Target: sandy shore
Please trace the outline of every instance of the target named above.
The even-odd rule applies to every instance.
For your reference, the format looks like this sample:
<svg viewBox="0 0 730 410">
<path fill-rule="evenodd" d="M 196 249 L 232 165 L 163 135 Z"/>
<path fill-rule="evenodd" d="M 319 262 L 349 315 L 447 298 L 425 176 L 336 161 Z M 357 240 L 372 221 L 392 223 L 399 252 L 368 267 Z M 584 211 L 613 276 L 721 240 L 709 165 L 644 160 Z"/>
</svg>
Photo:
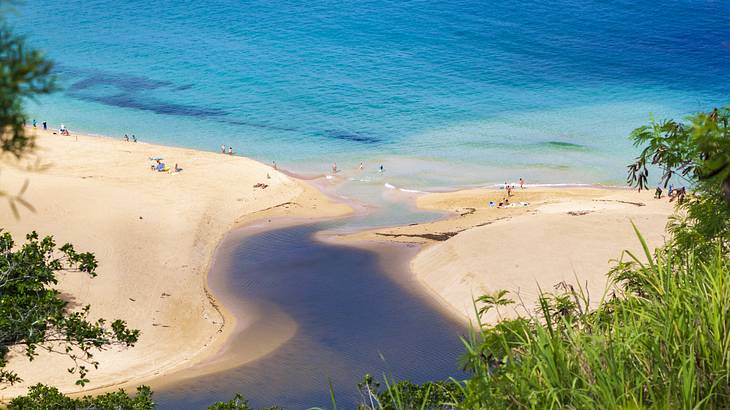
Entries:
<svg viewBox="0 0 730 410">
<path fill-rule="evenodd" d="M 478 189 L 423 195 L 416 200 L 419 208 L 448 212 L 450 217 L 435 222 L 383 229 L 377 229 L 346 236 L 346 239 L 386 240 L 424 244 L 423 249 L 411 263 L 412 272 L 428 290 L 462 320 L 469 321 L 475 318 L 472 300 L 480 295 L 502 289 L 509 290 L 520 306 L 532 310 L 540 288 L 546 291 L 553 291 L 553 286 L 562 281 L 586 287 L 592 303 L 597 303 L 607 287 L 607 273 L 612 265 L 610 261 L 618 259 L 625 249 L 642 255 L 641 247 L 631 225 L 632 220 L 652 247 L 664 242 L 666 222 L 675 205 L 666 199 L 654 200 L 653 193 L 603 188 L 534 188 L 517 189 L 510 201 L 514 203 L 524 202 L 530 205 L 500 209 L 488 206 L 489 201 L 499 202 L 506 195 L 504 190 Z M 508 308 L 505 314 L 514 314 L 514 308 Z M 494 320 L 497 316 L 491 315 L 486 320 Z"/>
<path fill-rule="evenodd" d="M 222 237 L 236 225 L 271 216 L 302 218 L 342 215 L 351 211 L 347 206 L 336 204 L 307 184 L 243 157 L 87 136 L 68 137 L 39 132 L 38 147 L 34 157 L 19 164 L 6 156 L 0 164 L 0 188 L 12 194 L 18 192 L 27 179 L 29 186 L 23 197 L 34 207 L 34 212 L 19 206 L 20 218 L 14 216 L 8 204 L 0 204 L 0 224 L 21 243 L 27 231 L 36 230 L 42 235 L 54 235 L 58 243 L 72 242 L 78 250 L 94 252 L 99 262 L 98 277 L 94 279 L 71 273 L 62 274 L 59 289 L 75 304 L 91 304 L 94 317 L 121 318 L 142 332 L 139 344 L 129 349 L 111 349 L 96 355 L 101 367 L 89 374 L 91 381 L 83 391 L 92 391 L 113 386 L 131 386 L 191 366 L 217 351 L 233 327 L 232 318 L 207 291 L 206 277 L 213 253 Z M 75 377 L 65 372 L 71 363 L 65 358 L 46 353 L 31 362 L 14 353 L 9 366 L 28 382 L 0 390 L 0 400 L 23 393 L 30 383 L 42 382 L 59 387 L 63 392 L 76 392 Z M 244 360 L 252 360 L 284 342 L 294 333 L 290 325 L 266 334 Z M 174 174 L 151 171 L 149 157 L 161 156 L 170 167 L 177 163 L 184 171 Z M 253 188 L 256 183 L 268 184 L 266 188 Z"/>
</svg>

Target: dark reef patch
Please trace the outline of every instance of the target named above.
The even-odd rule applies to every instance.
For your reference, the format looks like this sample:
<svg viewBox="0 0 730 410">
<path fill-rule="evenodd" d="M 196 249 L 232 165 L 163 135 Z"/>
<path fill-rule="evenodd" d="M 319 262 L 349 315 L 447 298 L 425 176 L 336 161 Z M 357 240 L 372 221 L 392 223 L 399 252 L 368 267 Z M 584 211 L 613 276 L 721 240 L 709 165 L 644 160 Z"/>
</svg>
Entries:
<svg viewBox="0 0 730 410">
<path fill-rule="evenodd" d="M 554 149 L 574 151 L 584 151 L 589 149 L 587 146 L 579 144 L 569 142 L 559 141 L 546 141 L 548 142 L 543 142 L 538 145 Z"/>
<path fill-rule="evenodd" d="M 296 128 L 290 127 L 280 126 L 271 124 L 267 124 L 257 123 L 239 120 L 233 120 L 229 119 L 224 121 L 229 124 L 245 126 L 258 128 L 270 130 L 283 131 L 291 132 L 302 131 Z"/>
<path fill-rule="evenodd" d="M 105 105 L 153 112 L 159 114 L 180 116 L 202 118 L 218 117 L 228 115 L 228 112 L 218 109 L 201 107 L 189 105 L 170 103 L 155 99 L 145 98 L 137 98 L 134 94 L 128 93 L 124 93 L 112 95 L 92 95 L 76 93 L 71 95 L 75 98 L 87 101 L 97 102 Z"/>
<path fill-rule="evenodd" d="M 362 143 L 369 144 L 375 144 L 383 142 L 380 138 L 370 135 L 363 133 L 347 131 L 337 130 L 326 130 L 321 134 L 328 138 Z"/>
<path fill-rule="evenodd" d="M 63 81 L 72 81 L 66 89 L 66 95 L 80 100 L 94 102 L 110 106 L 153 112 L 159 114 L 201 118 L 206 118 L 227 116 L 229 113 L 225 110 L 186 104 L 173 103 L 145 95 L 144 92 L 154 90 L 183 91 L 191 88 L 194 84 L 186 84 L 178 85 L 168 81 L 162 81 L 142 76 L 109 72 L 93 69 L 83 69 L 61 65 L 55 71 Z"/>
</svg>

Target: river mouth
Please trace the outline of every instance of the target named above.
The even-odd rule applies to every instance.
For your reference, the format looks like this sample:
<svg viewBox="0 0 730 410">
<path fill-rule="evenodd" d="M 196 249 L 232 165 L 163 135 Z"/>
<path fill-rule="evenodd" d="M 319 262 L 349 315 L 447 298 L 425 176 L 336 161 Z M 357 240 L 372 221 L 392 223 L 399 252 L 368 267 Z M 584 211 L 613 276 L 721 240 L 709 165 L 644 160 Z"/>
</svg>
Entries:
<svg viewBox="0 0 730 410">
<path fill-rule="evenodd" d="M 263 222 L 231 232 L 218 247 L 209 277 L 209 286 L 214 295 L 236 319 L 236 328 L 220 352 L 191 370 L 193 375 L 156 388 L 155 399 L 161 409 L 200 409 L 220 400 L 228 400 L 238 393 L 243 394 L 254 407 L 278 405 L 291 410 L 330 405 L 330 382 L 333 386 L 339 408 L 355 408 L 360 398 L 356 385 L 367 372 L 375 376 L 418 382 L 460 377 L 458 361 L 464 350 L 460 337 L 468 333 L 464 326 L 435 302 L 415 280 L 409 270 L 409 263 L 419 249 L 416 245 L 370 243 L 355 247 L 339 244 L 322 234 L 360 225 L 356 217 L 342 220 L 281 227 L 275 222 Z M 245 357 L 258 351 L 260 357 L 250 361 Z"/>
</svg>

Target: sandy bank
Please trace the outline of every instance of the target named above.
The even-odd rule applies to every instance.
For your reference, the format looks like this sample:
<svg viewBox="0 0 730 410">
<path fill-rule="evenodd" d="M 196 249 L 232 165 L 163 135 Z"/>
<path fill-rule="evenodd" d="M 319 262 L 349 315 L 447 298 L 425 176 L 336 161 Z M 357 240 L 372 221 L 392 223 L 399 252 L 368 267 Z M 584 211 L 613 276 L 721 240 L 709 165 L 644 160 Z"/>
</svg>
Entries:
<svg viewBox="0 0 730 410">
<path fill-rule="evenodd" d="M 35 212 L 19 207 L 20 219 L 16 219 L 7 203 L 0 204 L 0 227 L 11 232 L 19 243 L 30 230 L 54 235 L 59 243 L 71 242 L 80 250 L 95 252 L 100 265 L 97 278 L 90 279 L 77 274 L 63 274 L 59 287 L 73 303 L 91 304 L 93 316 L 126 319 L 130 326 L 143 331 L 139 343 L 133 348 L 121 350 L 113 349 L 97 354 L 101 368 L 90 373 L 91 382 L 84 390 L 88 391 L 113 385 L 134 385 L 192 365 L 219 349 L 232 326 L 231 318 L 207 291 L 205 278 L 216 246 L 224 235 L 236 225 L 267 216 L 318 217 L 340 215 L 349 212 L 349 207 L 334 203 L 310 186 L 247 158 L 199 151 L 85 136 L 67 137 L 40 132 L 35 157 L 19 164 L 6 157 L 0 165 L 0 187 L 11 194 L 17 192 L 27 179 L 30 184 L 23 197 L 35 207 Z M 8 398 L 24 392 L 29 384 L 41 382 L 56 386 L 65 392 L 79 391 L 74 378 L 65 371 L 70 365 L 67 359 L 49 354 L 44 354 L 32 362 L 14 354 L 10 365 L 26 382 L 0 391 L 0 398 Z M 293 334 L 292 324 L 269 334 L 258 342 L 263 346 L 277 346 Z M 151 171 L 149 157 L 161 156 L 170 167 L 177 163 L 184 171 L 174 174 Z M 267 348 L 251 349 L 250 360 L 271 350 Z M 268 184 L 266 188 L 253 188 L 256 183 Z"/>
<path fill-rule="evenodd" d="M 520 298 L 532 310 L 539 288 L 552 292 L 554 284 L 564 281 L 575 284 L 577 279 L 587 289 L 593 303 L 597 302 L 603 294 L 607 281 L 606 274 L 611 266 L 610 260 L 619 258 L 625 248 L 639 253 L 641 248 L 630 222 L 635 223 L 651 246 L 662 245 L 666 223 L 674 205 L 665 199 L 654 201 L 652 193 L 615 189 L 587 188 L 530 188 L 523 190 L 517 189 L 510 202 L 526 202 L 530 205 L 500 209 L 488 206 L 489 201 L 499 202 L 506 194 L 503 190 L 479 189 L 430 194 L 417 198 L 419 208 L 448 212 L 452 217 L 430 223 L 368 231 L 350 235 L 350 239 L 388 240 L 426 244 L 411 264 L 411 269 L 421 283 L 457 315 L 466 320 L 474 319 L 473 297 L 503 289 L 511 290 L 513 299 Z"/>
</svg>

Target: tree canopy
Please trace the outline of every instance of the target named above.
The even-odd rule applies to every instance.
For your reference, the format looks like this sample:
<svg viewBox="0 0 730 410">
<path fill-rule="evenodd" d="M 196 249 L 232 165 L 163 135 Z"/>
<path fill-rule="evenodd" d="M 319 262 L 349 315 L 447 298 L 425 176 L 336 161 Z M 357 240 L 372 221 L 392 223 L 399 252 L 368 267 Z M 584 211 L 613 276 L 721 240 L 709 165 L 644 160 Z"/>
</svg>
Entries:
<svg viewBox="0 0 730 410">
<path fill-rule="evenodd" d="M 24 109 L 25 101 L 56 91 L 56 82 L 52 73 L 53 63 L 44 56 L 42 52 L 27 45 L 25 38 L 16 35 L 4 20 L 0 16 L 0 153 L 4 152 L 20 157 L 34 149 L 33 136 L 28 134 L 25 129 L 27 119 Z"/>
<path fill-rule="evenodd" d="M 628 183 L 642 190 L 648 187 L 650 166 L 661 169 L 660 184 L 666 187 L 672 180 L 683 181 L 693 193 L 683 201 L 678 201 L 678 210 L 668 227 L 678 257 L 692 250 L 708 256 L 716 245 L 727 252 L 730 241 L 730 130 L 728 126 L 730 118 L 730 107 L 690 116 L 685 122 L 670 120 L 658 122 L 654 121 L 633 131 L 630 137 L 636 146 L 643 148 L 635 162 L 628 166 Z"/>
<path fill-rule="evenodd" d="M 94 351 L 113 345 L 131 346 L 138 340 L 139 331 L 128 328 L 125 322 L 119 319 L 109 322 L 104 319 L 89 320 L 90 305 L 77 310 L 69 309 L 69 304 L 54 286 L 58 282 L 57 275 L 62 272 L 72 274 L 85 274 L 92 277 L 96 276 L 97 261 L 91 253 L 78 253 L 70 243 L 57 247 L 52 237 L 48 236 L 41 239 L 35 231 L 27 236 L 27 242 L 18 248 L 9 233 L 0 231 L 0 383 L 14 383 L 22 379 L 15 372 L 5 369 L 7 356 L 12 347 L 21 348 L 30 360 L 37 356 L 39 348 L 69 357 L 74 365 L 68 371 L 78 375 L 77 383 L 83 385 L 89 381 L 86 377 L 91 366 L 95 368 L 99 365 L 93 358 Z"/>
</svg>

